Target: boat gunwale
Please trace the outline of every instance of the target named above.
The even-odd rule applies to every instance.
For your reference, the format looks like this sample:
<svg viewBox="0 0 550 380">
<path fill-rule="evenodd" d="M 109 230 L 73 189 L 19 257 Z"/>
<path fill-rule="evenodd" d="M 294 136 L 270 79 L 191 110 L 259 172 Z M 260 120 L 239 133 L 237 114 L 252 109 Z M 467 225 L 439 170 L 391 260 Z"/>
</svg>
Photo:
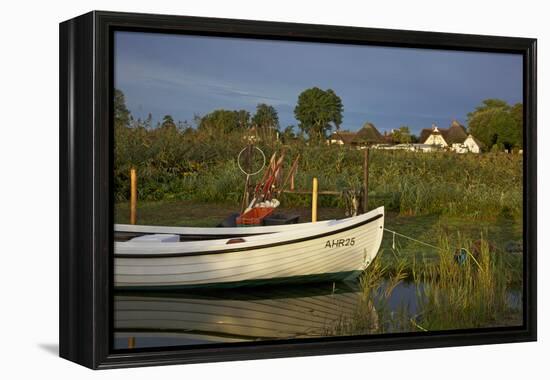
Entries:
<svg viewBox="0 0 550 380">
<path fill-rule="evenodd" d="M 260 235 L 292 231 L 295 227 L 302 228 L 309 227 L 313 222 L 303 222 L 305 223 L 286 224 L 282 225 L 262 226 L 232 227 L 175 227 L 148 225 L 114 224 L 114 232 L 118 234 L 141 234 L 145 235 L 152 234 L 170 234 L 179 235 L 185 237 L 196 237 L 208 239 L 218 236 L 222 238 L 255 236 Z M 338 220 L 336 219 L 331 219 L 315 222 L 321 226 Z M 236 232 L 243 229 L 247 229 L 246 233 Z"/>
</svg>

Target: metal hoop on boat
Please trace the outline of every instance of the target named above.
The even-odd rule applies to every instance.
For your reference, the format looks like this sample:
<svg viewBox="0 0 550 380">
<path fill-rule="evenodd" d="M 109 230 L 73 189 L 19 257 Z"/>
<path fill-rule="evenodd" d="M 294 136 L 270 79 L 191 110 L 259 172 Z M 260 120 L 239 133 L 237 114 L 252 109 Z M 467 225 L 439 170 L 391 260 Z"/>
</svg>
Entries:
<svg viewBox="0 0 550 380">
<path fill-rule="evenodd" d="M 253 148 L 257 150 L 261 153 L 263 161 L 262 165 L 259 170 L 255 171 L 256 172 L 250 173 L 246 172 L 242 167 L 240 163 L 240 158 L 243 152 L 249 148 L 247 147 L 243 148 L 239 153 L 237 159 L 237 163 L 239 168 L 245 175 L 249 176 L 253 176 L 259 173 L 265 167 L 266 163 L 266 157 L 263 151 L 259 148 L 255 146 Z"/>
</svg>

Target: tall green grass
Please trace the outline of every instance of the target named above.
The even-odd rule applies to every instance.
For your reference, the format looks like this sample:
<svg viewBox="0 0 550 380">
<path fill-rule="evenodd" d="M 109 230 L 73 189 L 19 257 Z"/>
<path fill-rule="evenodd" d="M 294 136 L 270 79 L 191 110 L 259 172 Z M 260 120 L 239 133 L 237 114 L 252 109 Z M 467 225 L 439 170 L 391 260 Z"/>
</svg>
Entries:
<svg viewBox="0 0 550 380">
<path fill-rule="evenodd" d="M 514 272 L 510 267 L 513 263 L 508 253 L 492 249 L 488 241 L 483 238 L 475 242 L 463 240 L 461 245 L 466 257 L 464 263 L 459 264 L 455 257 L 456 247 L 451 246 L 448 238 L 443 236 L 440 241 L 441 250 L 436 264 L 420 266 L 421 270 L 416 274 L 415 282 L 422 285 L 418 290 L 418 301 L 421 312 L 417 318 L 418 324 L 428 331 L 454 329 L 461 329 L 502 326 L 516 323 L 521 324 L 521 308 L 510 303 L 510 298 L 514 281 Z"/>
<path fill-rule="evenodd" d="M 326 327 L 326 334 L 331 336 L 376 334 L 383 333 L 411 331 L 411 324 L 407 305 L 402 305 L 401 309 L 396 311 L 391 309 L 389 305 L 389 300 L 396 287 L 403 281 L 406 275 L 403 267 L 395 273 L 390 273 L 388 266 L 383 265 L 380 260 L 375 260 L 360 279 L 359 284 L 359 298 L 356 309 L 351 316 L 343 317 L 339 318 L 336 322 Z"/>
<path fill-rule="evenodd" d="M 369 164 L 369 207 L 384 206 L 405 215 L 419 215 L 436 214 L 466 216 L 476 219 L 495 218 L 505 212 L 514 217 L 521 217 L 522 193 L 522 155 L 488 153 L 480 155 L 445 152 L 421 153 L 398 151 L 371 150 Z M 236 165 L 237 154 L 245 144 L 242 134 L 237 133 L 220 136 L 205 135 L 193 130 L 180 131 L 175 128 L 148 130 L 141 128 L 118 128 L 115 137 L 115 163 L 114 178 L 116 201 L 126 201 L 129 193 L 129 170 L 133 165 L 138 170 L 138 195 L 141 200 L 168 200 L 172 199 L 239 204 L 245 178 Z M 300 153 L 296 184 L 297 189 L 310 191 L 313 176 L 319 178 L 320 190 L 359 190 L 363 182 L 363 152 L 345 147 L 321 145 L 310 145 L 298 140 L 285 145 L 278 143 L 273 146 L 260 146 L 269 158 L 274 150 L 286 152 L 286 168 L 290 167 L 292 160 Z M 283 194 L 282 201 L 285 206 L 292 207 L 309 205 L 309 195 Z M 334 196 L 320 196 L 320 207 L 343 207 L 344 200 Z"/>
<path fill-rule="evenodd" d="M 514 291 L 519 295 L 511 266 L 514 262 L 509 254 L 493 250 L 487 240 L 482 238 L 474 242 L 459 236 L 456 240 L 442 234 L 440 241 L 440 250 L 437 260 L 418 264 L 412 267 L 413 275 L 411 284 L 416 290 L 416 309 L 412 309 L 406 300 L 402 300 L 397 308 L 390 308 L 390 299 L 408 276 L 409 265 L 399 253 L 395 254 L 393 267 L 378 258 L 374 261 L 364 274 L 359 283 L 359 300 L 357 308 L 352 316 L 340 319 L 326 328 L 327 335 L 356 335 L 404 332 L 418 332 L 495 327 L 499 326 L 520 325 L 522 316 L 521 302 L 511 302 L 511 296 Z M 466 255 L 463 263 L 456 260 L 455 253 L 462 247 Z"/>
</svg>

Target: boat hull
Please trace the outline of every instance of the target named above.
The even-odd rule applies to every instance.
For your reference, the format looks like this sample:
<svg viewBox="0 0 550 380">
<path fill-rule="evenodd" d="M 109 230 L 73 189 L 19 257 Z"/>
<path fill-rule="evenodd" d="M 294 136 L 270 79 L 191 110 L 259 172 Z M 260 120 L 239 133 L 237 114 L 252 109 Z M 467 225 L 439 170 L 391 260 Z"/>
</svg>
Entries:
<svg viewBox="0 0 550 380">
<path fill-rule="evenodd" d="M 135 244 L 123 243 L 115 243 L 115 287 L 122 288 L 149 289 L 154 288 L 189 288 L 219 286 L 252 286 L 277 283 L 335 281 L 357 276 L 369 265 L 376 256 L 382 240 L 384 219 L 383 207 L 363 215 L 326 227 L 304 229 L 296 232 L 270 234 L 266 236 L 253 237 L 240 244 L 229 244 L 225 241 L 215 241 L 204 250 L 202 242 L 186 243 Z"/>
</svg>

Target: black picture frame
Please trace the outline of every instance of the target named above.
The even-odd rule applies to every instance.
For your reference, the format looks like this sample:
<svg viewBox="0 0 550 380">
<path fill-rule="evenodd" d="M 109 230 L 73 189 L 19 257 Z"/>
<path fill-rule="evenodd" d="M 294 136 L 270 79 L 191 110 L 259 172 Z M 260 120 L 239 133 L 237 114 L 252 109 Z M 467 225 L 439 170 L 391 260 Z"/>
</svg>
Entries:
<svg viewBox="0 0 550 380">
<path fill-rule="evenodd" d="M 60 338 L 60 356 L 93 369 L 152 365 L 191 363 L 406 349 L 535 341 L 537 336 L 536 270 L 537 266 L 536 249 L 537 190 L 536 171 L 536 39 L 394 30 L 194 17 L 93 11 L 60 24 L 60 255 Z M 115 30 L 156 32 L 266 39 L 455 50 L 517 53 L 523 55 L 524 153 L 524 221 L 524 247 L 523 325 L 519 327 L 351 337 L 222 345 L 185 349 L 159 349 L 112 352 L 112 345 L 113 217 L 112 176 L 113 154 L 112 112 L 113 56 L 113 34 Z"/>
</svg>

